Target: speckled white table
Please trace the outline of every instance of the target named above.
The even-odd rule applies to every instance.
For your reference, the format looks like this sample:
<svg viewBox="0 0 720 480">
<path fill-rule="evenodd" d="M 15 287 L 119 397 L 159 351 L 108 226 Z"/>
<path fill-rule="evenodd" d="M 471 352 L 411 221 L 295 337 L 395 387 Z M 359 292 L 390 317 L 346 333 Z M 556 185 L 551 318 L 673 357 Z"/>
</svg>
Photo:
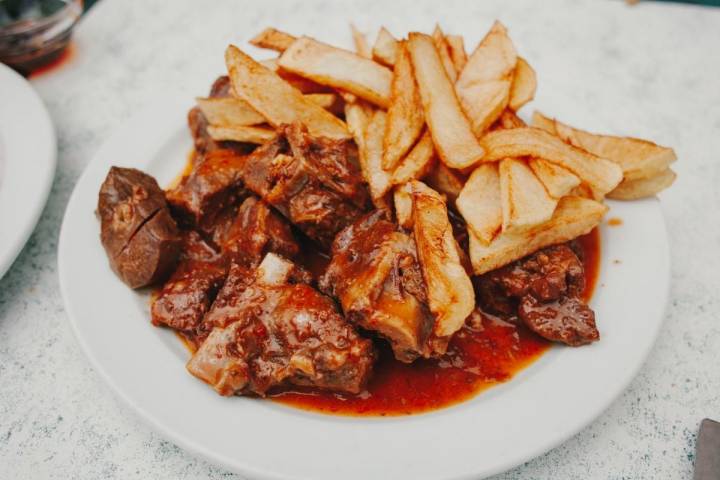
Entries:
<svg viewBox="0 0 720 480">
<path fill-rule="evenodd" d="M 680 159 L 676 166 L 680 180 L 661 197 L 672 249 L 672 289 L 664 325 L 646 365 L 627 391 L 589 427 L 562 446 L 498 478 L 506 479 L 623 478 L 691 478 L 698 423 L 705 416 L 720 418 L 720 34 L 720 9 L 646 3 L 631 7 L 621 2 L 531 1 L 401 1 L 377 0 L 358 2 L 315 1 L 138 1 L 102 0 L 84 19 L 77 30 L 73 60 L 61 69 L 32 81 L 49 107 L 59 135 L 59 164 L 54 186 L 40 224 L 11 270 L 0 282 L 0 479 L 203 479 L 238 478 L 183 451 L 159 437 L 123 406 L 89 367 L 69 329 L 58 288 L 56 257 L 58 232 L 66 202 L 81 171 L 108 134 L 161 91 L 179 92 L 189 99 L 204 92 L 222 67 L 222 52 L 228 42 L 243 42 L 262 27 L 271 25 L 324 38 L 348 37 L 347 22 L 353 20 L 361 29 L 372 30 L 384 23 L 395 33 L 430 28 L 438 20 L 446 31 L 464 34 L 471 47 L 497 17 L 507 24 L 520 51 L 538 71 L 540 81 L 536 104 L 572 123 L 592 129 L 628 133 L 674 146 Z M 552 107 L 559 96 L 572 97 L 577 109 L 562 111 Z"/>
</svg>

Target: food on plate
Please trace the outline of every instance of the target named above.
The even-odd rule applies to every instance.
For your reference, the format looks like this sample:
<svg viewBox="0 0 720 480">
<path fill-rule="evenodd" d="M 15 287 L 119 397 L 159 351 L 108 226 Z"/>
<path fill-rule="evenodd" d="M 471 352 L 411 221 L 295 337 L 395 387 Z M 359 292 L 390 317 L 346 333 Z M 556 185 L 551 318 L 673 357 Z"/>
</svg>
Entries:
<svg viewBox="0 0 720 480">
<path fill-rule="evenodd" d="M 454 87 L 444 70 L 440 57 L 430 36 L 415 32 L 409 33 L 408 46 L 419 89 L 426 120 L 439 156 L 443 163 L 452 168 L 467 168 L 479 162 L 483 157 L 484 151 L 471 131 L 470 125 L 461 108 Z"/>
<path fill-rule="evenodd" d="M 180 235 L 176 224 L 171 216 L 164 194 L 154 178 L 136 169 L 112 167 L 100 189 L 97 212 L 101 222 L 101 240 L 110 261 L 111 267 L 126 284 L 132 288 L 144 287 L 161 281 L 171 273 L 175 266 L 180 249 Z"/>
<path fill-rule="evenodd" d="M 135 169 L 112 167 L 100 190 L 98 205 L 102 242 L 114 271 L 132 288 L 155 287 L 150 306 L 151 324 L 176 332 L 193 352 L 186 369 L 221 394 L 265 397 L 326 412 L 381 415 L 408 414 L 451 405 L 508 378 L 544 352 L 552 342 L 575 347 L 599 341 L 603 319 L 597 319 L 589 303 L 599 266 L 598 228 L 609 208 L 604 198 L 628 200 L 653 195 L 674 183 L 674 151 L 643 140 L 592 134 L 535 113 L 531 127 L 516 112 L 535 97 L 538 75 L 518 54 L 506 28 L 497 21 L 468 57 L 462 36 L 445 34 L 438 24 L 430 35 L 414 31 L 397 39 L 382 27 L 371 50 L 363 34 L 351 25 L 354 52 L 269 27 L 251 40 L 252 45 L 278 52 L 280 57 L 257 61 L 232 44 L 225 52 L 227 74 L 217 78 L 206 97 L 199 97 L 186 118 L 194 147 L 180 178 L 163 191 L 152 176 Z"/>
<path fill-rule="evenodd" d="M 278 65 L 283 69 L 314 81 L 320 84 L 342 89 L 381 107 L 387 107 L 390 97 L 390 89 L 392 73 L 389 69 L 371 60 L 349 51 L 330 46 L 307 37 L 303 37 L 293 42 L 290 46 L 279 58 Z"/>
</svg>

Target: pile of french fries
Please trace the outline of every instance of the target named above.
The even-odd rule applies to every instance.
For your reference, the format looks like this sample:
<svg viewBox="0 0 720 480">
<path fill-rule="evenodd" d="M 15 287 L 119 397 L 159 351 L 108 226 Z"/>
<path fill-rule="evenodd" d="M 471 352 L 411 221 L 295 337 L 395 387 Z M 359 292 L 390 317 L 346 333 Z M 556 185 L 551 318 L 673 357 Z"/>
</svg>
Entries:
<svg viewBox="0 0 720 480">
<path fill-rule="evenodd" d="M 536 73 L 527 61 L 519 56 L 506 28 L 497 21 L 469 56 L 462 36 L 445 34 L 438 26 L 430 35 L 413 31 L 404 39 L 397 39 L 383 27 L 371 48 L 364 35 L 352 27 L 355 51 L 340 49 L 305 36 L 299 37 L 270 28 L 250 40 L 251 45 L 279 53 L 278 57 L 258 62 L 233 45 L 226 50 L 226 61 L 233 90 L 230 98 L 198 98 L 198 104 L 210 123 L 209 134 L 217 140 L 264 143 L 274 136 L 274 127 L 291 122 L 303 122 L 311 134 L 339 139 L 352 138 L 358 145 L 361 169 L 376 207 L 394 208 L 399 225 L 412 230 L 418 218 L 433 218 L 433 213 L 416 210 L 437 207 L 438 202 L 418 202 L 419 198 L 440 198 L 445 217 L 449 208 L 458 210 L 468 225 L 470 259 L 475 274 L 481 274 L 509 263 L 550 244 L 567 241 L 593 230 L 606 212 L 604 197 L 627 200 L 654 195 L 672 184 L 676 176 L 669 166 L 676 158 L 672 149 L 639 139 L 591 134 L 535 112 L 529 126 L 515 113 L 534 98 L 537 84 Z M 453 251 L 445 221 L 433 249 Z M 461 260 L 452 252 L 443 259 L 451 264 L 437 267 L 452 270 Z"/>
</svg>

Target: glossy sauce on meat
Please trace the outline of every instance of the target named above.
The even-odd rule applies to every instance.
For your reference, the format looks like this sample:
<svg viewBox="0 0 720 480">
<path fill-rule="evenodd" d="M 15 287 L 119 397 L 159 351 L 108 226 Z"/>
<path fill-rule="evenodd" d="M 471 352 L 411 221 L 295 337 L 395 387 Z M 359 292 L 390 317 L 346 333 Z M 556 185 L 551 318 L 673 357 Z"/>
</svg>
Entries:
<svg viewBox="0 0 720 480">
<path fill-rule="evenodd" d="M 493 386 L 511 379 L 515 374 L 535 361 L 552 346 L 550 342 L 533 333 L 521 323 L 513 324 L 497 319 L 485 319 L 469 323 L 474 328 L 466 327 L 455 335 L 448 348 L 448 354 L 439 360 L 418 360 L 411 364 L 405 364 L 396 360 L 386 343 L 376 342 L 380 347 L 380 356 L 366 391 L 356 396 L 322 392 L 311 389 L 296 389 L 286 392 L 276 392 L 273 396 L 275 401 L 291 406 L 328 414 L 387 416 L 413 414 L 450 406 L 468 399 Z M 600 251 L 599 232 L 595 230 L 577 240 L 582 247 L 586 282 L 582 297 L 586 301 L 591 298 L 599 270 Z"/>
</svg>

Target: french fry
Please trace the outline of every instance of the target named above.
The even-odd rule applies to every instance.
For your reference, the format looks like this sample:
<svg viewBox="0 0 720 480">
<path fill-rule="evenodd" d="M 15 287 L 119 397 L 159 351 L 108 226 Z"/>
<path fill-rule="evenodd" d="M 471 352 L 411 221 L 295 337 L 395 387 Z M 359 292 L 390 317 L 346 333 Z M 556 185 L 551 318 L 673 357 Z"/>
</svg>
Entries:
<svg viewBox="0 0 720 480">
<path fill-rule="evenodd" d="M 508 105 L 513 73 L 517 63 L 517 55 L 513 44 L 508 35 L 505 27 L 496 21 L 492 27 L 470 56 L 456 83 L 456 90 L 462 106 L 471 122 L 474 135 L 479 136 L 494 123 Z"/>
<path fill-rule="evenodd" d="M 382 168 L 382 144 L 386 121 L 386 113 L 382 110 L 377 109 L 373 114 L 367 127 L 363 143 L 365 154 L 360 156 L 361 169 L 365 179 L 368 184 L 373 203 L 380 208 L 386 204 L 384 198 L 391 187 L 391 174 Z"/>
<path fill-rule="evenodd" d="M 501 198 L 503 214 L 503 232 L 525 230 L 550 220 L 557 205 L 557 200 L 551 197 L 525 161 L 512 158 L 505 158 L 499 164 L 499 171 Z"/>
<path fill-rule="evenodd" d="M 456 72 L 461 72 L 467 63 L 467 54 L 465 50 L 463 37 L 459 35 L 446 35 L 445 39 L 448 45 L 451 58 L 455 67 Z"/>
<path fill-rule="evenodd" d="M 503 218 L 498 167 L 496 163 L 484 163 L 475 169 L 465 184 L 457 199 L 456 204 L 459 211 L 464 218 L 469 228 L 484 245 L 488 245 L 501 230 Z"/>
<path fill-rule="evenodd" d="M 620 200 L 633 200 L 652 196 L 671 186 L 674 182 L 677 176 L 675 172 L 669 168 L 652 177 L 632 180 L 625 180 L 618 185 L 615 189 L 608 194 L 609 198 Z"/>
<path fill-rule="evenodd" d="M 302 37 L 293 43 L 280 57 L 278 63 L 280 67 L 291 72 L 314 81 L 318 83 L 347 91 L 383 108 L 387 108 L 390 100 L 392 73 L 389 69 L 373 61 L 346 50 L 336 48 L 307 37 Z"/>
<path fill-rule="evenodd" d="M 571 127 L 558 121 L 544 116 L 539 112 L 535 112 L 532 119 L 533 125 L 553 133 L 569 144 L 587 151 L 602 158 L 606 158 L 618 164 L 622 169 L 625 181 L 636 180 L 653 177 L 666 171 L 677 158 L 673 149 L 657 145 L 648 141 L 634 138 L 595 134 Z"/>
<path fill-rule="evenodd" d="M 414 180 L 411 184 L 413 203 L 413 230 L 420 265 L 427 288 L 428 302 L 430 310 L 436 317 L 433 333 L 435 337 L 443 338 L 448 337 L 460 329 L 475 306 L 474 291 L 469 277 L 461 263 L 457 244 L 454 237 L 445 202 L 441 195 L 421 182 Z"/>
<path fill-rule="evenodd" d="M 413 75 L 413 69 L 406 43 L 402 42 L 399 48 L 398 58 L 394 68 L 390 104 L 388 109 L 387 124 L 383 144 L 384 151 L 382 164 L 385 169 L 389 171 L 393 170 L 401 159 L 415 143 L 421 134 L 425 123 L 420 95 L 417 84 Z"/>
<path fill-rule="evenodd" d="M 483 161 L 497 161 L 506 158 L 515 158 L 527 156 L 544 159 L 568 169 L 591 187 L 596 198 L 600 198 L 615 188 L 623 178 L 622 170 L 613 162 L 567 144 L 557 137 L 541 129 L 528 127 L 504 130 L 497 130 L 490 132 L 482 138 L 481 143 L 487 152 Z"/>
<path fill-rule="evenodd" d="M 262 144 L 274 138 L 276 134 L 275 129 L 252 126 L 219 126 L 209 125 L 207 128 L 208 133 L 214 140 L 221 141 L 233 141 L 257 144 Z"/>
<path fill-rule="evenodd" d="M 441 162 L 436 162 L 430 172 L 422 179 L 431 187 L 446 196 L 451 204 L 455 202 L 463 188 L 465 180 L 459 172 L 451 169 Z"/>
<path fill-rule="evenodd" d="M 560 200 L 551 220 L 528 230 L 517 232 L 503 232 L 488 245 L 483 244 L 469 228 L 469 250 L 474 273 L 480 275 L 510 263 L 547 246 L 568 241 L 589 232 L 599 224 L 608 208 L 600 202 L 580 197 L 568 196 Z"/>
<path fill-rule="evenodd" d="M 283 32 L 273 28 L 267 28 L 257 35 L 249 41 L 250 44 L 259 48 L 274 50 L 278 52 L 283 52 L 298 38 L 285 32 Z"/>
<path fill-rule="evenodd" d="M 434 165 L 434 145 L 429 132 L 425 131 L 420 139 L 398 166 L 392 174 L 392 184 L 403 184 L 412 180 L 419 179 L 425 176 Z"/>
<path fill-rule="evenodd" d="M 414 32 L 409 34 L 408 47 L 420 93 L 427 123 L 440 158 L 445 164 L 453 168 L 466 168 L 478 163 L 485 153 L 472 133 L 470 125 L 461 108 L 453 87 L 444 70 L 441 60 L 431 37 Z"/>
<path fill-rule="evenodd" d="M 196 98 L 197 103 L 206 118 L 211 125 L 222 126 L 248 126 L 261 124 L 266 122 L 266 119 L 256 111 L 246 102 L 240 98 L 230 97 L 222 98 Z M 310 94 L 305 96 L 305 98 L 323 108 L 330 110 L 335 106 L 338 99 L 337 95 L 330 93 L 324 93 L 320 94 Z"/>
<path fill-rule="evenodd" d="M 405 229 L 411 229 L 413 224 L 413 203 L 410 188 L 410 184 L 406 183 L 395 187 L 393 191 L 393 198 L 395 210 L 395 216 L 398 224 Z"/>
<path fill-rule="evenodd" d="M 372 58 L 376 61 L 390 67 L 394 66 L 397 56 L 399 47 L 399 43 L 385 27 L 381 27 L 372 49 Z"/>
<path fill-rule="evenodd" d="M 365 58 L 372 59 L 372 52 L 367 42 L 365 35 L 358 30 L 357 29 L 354 24 L 351 23 L 350 26 L 354 44 L 356 53 L 361 56 Z"/>
<path fill-rule="evenodd" d="M 528 163 L 538 179 L 540 180 L 549 194 L 553 197 L 557 199 L 567 195 L 581 183 L 579 178 L 571 172 L 560 166 L 541 159 L 531 159 Z"/>
<path fill-rule="evenodd" d="M 236 47 L 231 45 L 226 49 L 226 60 L 228 71 L 234 90 L 238 96 L 244 100 L 266 119 L 273 127 L 298 121 L 306 126 L 311 135 L 340 139 L 349 138 L 350 134 L 345 123 L 321 107 L 304 97 L 300 91 L 292 87 L 275 73 L 259 64 Z"/>
<path fill-rule="evenodd" d="M 535 93 L 537 86 L 536 74 L 534 70 L 524 58 L 518 57 L 513 77 L 508 105 L 511 110 L 516 111 L 534 98 Z"/>
<path fill-rule="evenodd" d="M 509 129 L 526 127 L 527 125 L 514 111 L 509 109 L 505 109 L 495 123 L 493 128 Z"/>
<path fill-rule="evenodd" d="M 457 79 L 457 72 L 450 54 L 449 46 L 446 40 L 446 38 L 438 23 L 435 28 L 432 34 L 432 37 L 441 60 L 450 81 L 454 83 Z"/>
</svg>

